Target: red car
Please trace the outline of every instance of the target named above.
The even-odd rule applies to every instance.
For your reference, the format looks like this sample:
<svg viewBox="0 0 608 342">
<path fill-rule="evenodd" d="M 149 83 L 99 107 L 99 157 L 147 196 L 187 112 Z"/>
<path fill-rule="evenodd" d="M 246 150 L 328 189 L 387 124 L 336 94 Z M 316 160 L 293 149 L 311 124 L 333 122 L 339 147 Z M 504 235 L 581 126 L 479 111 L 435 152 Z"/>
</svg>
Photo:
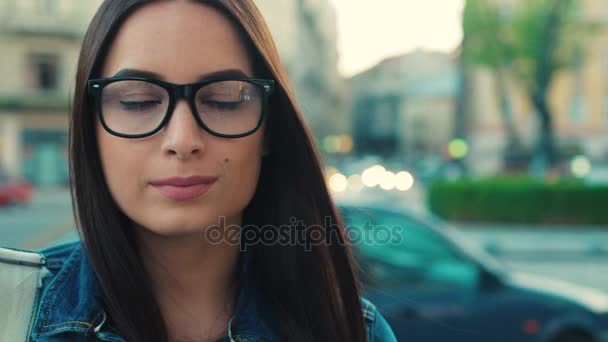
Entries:
<svg viewBox="0 0 608 342">
<path fill-rule="evenodd" d="M 7 174 L 0 171 L 0 206 L 4 206 L 14 204 L 29 204 L 31 201 L 33 192 L 33 188 L 32 184 L 23 179 L 8 176 Z"/>
</svg>

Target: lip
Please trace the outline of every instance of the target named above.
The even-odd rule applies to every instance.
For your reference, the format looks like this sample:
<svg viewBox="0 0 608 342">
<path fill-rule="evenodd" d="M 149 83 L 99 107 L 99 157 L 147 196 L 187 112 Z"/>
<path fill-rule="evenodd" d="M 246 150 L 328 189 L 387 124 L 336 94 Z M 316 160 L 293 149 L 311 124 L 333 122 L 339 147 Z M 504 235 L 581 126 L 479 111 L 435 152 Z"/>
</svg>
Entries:
<svg viewBox="0 0 608 342">
<path fill-rule="evenodd" d="M 149 182 L 149 184 L 155 188 L 164 196 L 171 199 L 181 201 L 194 199 L 206 193 L 213 185 L 217 181 L 217 177 L 203 176 L 193 176 L 191 177 L 174 177 L 156 180 Z"/>
</svg>

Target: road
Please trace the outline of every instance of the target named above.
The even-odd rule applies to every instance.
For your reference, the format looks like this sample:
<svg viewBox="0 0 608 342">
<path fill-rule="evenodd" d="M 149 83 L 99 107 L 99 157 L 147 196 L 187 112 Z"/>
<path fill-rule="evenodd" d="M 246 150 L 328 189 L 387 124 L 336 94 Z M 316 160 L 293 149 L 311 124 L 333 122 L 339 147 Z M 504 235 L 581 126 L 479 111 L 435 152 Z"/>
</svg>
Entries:
<svg viewBox="0 0 608 342">
<path fill-rule="evenodd" d="M 608 292 L 608 227 L 562 226 L 539 226 L 475 225 L 459 224 L 454 226 L 462 232 L 466 237 L 496 254 L 509 269 L 547 276 L 599 289 Z"/>
<path fill-rule="evenodd" d="M 37 190 L 31 204 L 26 207 L 0 207 L 0 246 L 4 246 L 31 250 L 47 246 L 70 234 L 75 237 L 76 230 L 72 213 L 70 197 L 68 190 L 64 188 Z"/>
</svg>

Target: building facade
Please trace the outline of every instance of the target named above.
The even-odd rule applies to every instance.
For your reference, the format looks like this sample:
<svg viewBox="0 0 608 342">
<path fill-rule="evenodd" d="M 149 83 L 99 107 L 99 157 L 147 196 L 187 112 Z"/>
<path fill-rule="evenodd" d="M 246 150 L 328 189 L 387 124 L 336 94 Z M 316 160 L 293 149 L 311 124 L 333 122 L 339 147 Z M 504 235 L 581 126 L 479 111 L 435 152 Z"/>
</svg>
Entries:
<svg viewBox="0 0 608 342">
<path fill-rule="evenodd" d="M 305 118 L 316 138 L 321 139 L 330 135 L 348 133 L 350 126 L 348 118 L 346 99 L 346 86 L 338 71 L 337 32 L 335 10 L 329 0 L 255 0 L 266 20 L 275 39 L 288 74 L 298 102 Z"/>
<path fill-rule="evenodd" d="M 0 56 L 0 156 L 0 167 L 12 174 L 21 174 L 39 186 L 66 184 L 68 175 L 67 166 L 67 138 L 69 94 L 73 85 L 76 64 L 81 40 L 88 22 L 101 1 L 97 0 L 78 1 L 74 0 L 0 0 L 0 45 L 2 52 Z"/>
<path fill-rule="evenodd" d="M 407 54 L 387 59 L 363 73 L 356 75 L 348 81 L 354 103 L 352 113 L 355 150 L 358 155 L 371 154 L 380 155 L 386 158 L 397 158 L 411 167 L 418 161 L 428 158 L 441 158 L 441 154 L 453 136 L 453 116 L 457 92 L 458 70 L 453 56 L 449 54 L 423 50 L 417 50 Z"/>
</svg>

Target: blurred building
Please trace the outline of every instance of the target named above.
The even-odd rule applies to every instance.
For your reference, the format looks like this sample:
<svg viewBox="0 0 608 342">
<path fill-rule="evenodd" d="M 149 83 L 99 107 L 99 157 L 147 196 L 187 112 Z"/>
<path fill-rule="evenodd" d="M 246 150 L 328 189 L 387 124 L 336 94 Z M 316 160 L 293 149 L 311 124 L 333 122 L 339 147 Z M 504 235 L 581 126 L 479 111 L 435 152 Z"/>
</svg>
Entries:
<svg viewBox="0 0 608 342">
<path fill-rule="evenodd" d="M 608 0 L 583 0 L 581 15 L 585 22 L 599 24 L 599 30 L 585 37 L 585 49 L 576 67 L 559 72 L 554 79 L 549 97 L 549 103 L 554 116 L 554 125 L 558 144 L 565 150 L 575 150 L 580 149 L 594 161 L 601 162 L 608 162 Z M 493 71 L 486 68 L 476 67 L 472 72 L 472 102 L 470 110 L 472 126 L 469 128 L 471 145 L 470 166 L 479 173 L 484 174 L 496 172 L 502 165 L 502 152 L 506 142 L 505 131 L 501 120 L 500 105 L 496 96 L 496 85 Z M 537 120 L 533 107 L 523 89 L 515 79 L 509 79 L 507 92 L 511 104 L 514 123 L 527 146 L 532 146 L 536 134 Z M 512 15 L 520 6 L 526 6 L 527 0 L 491 0 L 497 3 L 502 14 L 506 16 Z"/>
<path fill-rule="evenodd" d="M 255 0 L 263 14 L 272 32 L 287 70 L 298 101 L 303 113 L 315 136 L 320 139 L 330 135 L 348 133 L 350 127 L 346 105 L 345 94 L 345 84 L 338 71 L 337 34 L 336 17 L 335 10 L 329 0 Z"/>
<path fill-rule="evenodd" d="M 353 103 L 352 115 L 355 149 L 358 154 L 377 154 L 390 158 L 395 157 L 410 165 L 422 159 L 439 157 L 452 137 L 454 108 L 457 94 L 458 69 L 453 56 L 445 53 L 422 50 L 417 50 L 405 55 L 389 58 L 368 70 L 352 77 L 348 82 Z"/>
<path fill-rule="evenodd" d="M 68 174 L 66 159 L 67 155 L 68 99 L 75 73 L 75 67 L 79 51 L 81 38 L 88 22 L 101 0 L 65 0 L 61 1 L 45 0 L 0 0 L 0 44 L 2 51 L 0 58 L 0 149 L 0 167 L 7 169 L 11 173 L 24 175 L 38 185 L 66 184 Z"/>
</svg>

